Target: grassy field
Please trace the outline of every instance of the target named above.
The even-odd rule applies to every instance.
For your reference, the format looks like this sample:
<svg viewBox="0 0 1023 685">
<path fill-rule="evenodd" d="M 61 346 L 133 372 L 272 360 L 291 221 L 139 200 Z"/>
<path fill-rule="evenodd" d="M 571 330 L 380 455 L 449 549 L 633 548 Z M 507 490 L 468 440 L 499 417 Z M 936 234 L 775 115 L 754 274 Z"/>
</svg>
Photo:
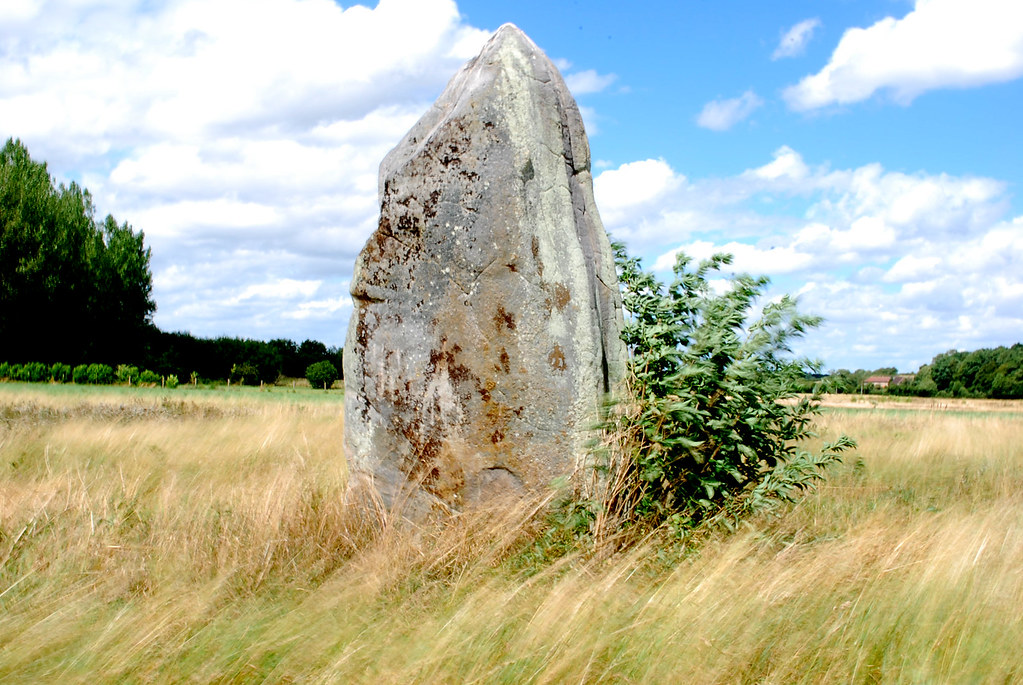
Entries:
<svg viewBox="0 0 1023 685">
<path fill-rule="evenodd" d="M 340 394 L 306 391 L 92 389 L 0 383 L 0 682 L 375 682 L 995 683 L 1023 682 L 1023 406 L 850 403 L 827 410 L 819 423 L 822 434 L 849 433 L 860 445 L 819 492 L 733 533 L 707 531 L 686 548 L 647 543 L 599 560 L 576 556 L 538 565 L 528 543 L 537 518 L 531 505 L 470 515 L 415 531 L 362 502 L 346 504 Z"/>
</svg>

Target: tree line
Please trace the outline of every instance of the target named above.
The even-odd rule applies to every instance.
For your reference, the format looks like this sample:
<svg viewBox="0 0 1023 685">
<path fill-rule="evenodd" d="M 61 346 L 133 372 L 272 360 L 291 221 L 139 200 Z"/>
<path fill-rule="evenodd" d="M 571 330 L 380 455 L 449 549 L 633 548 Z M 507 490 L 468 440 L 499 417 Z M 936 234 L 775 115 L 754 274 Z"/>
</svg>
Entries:
<svg viewBox="0 0 1023 685">
<path fill-rule="evenodd" d="M 73 182 L 68 185 L 55 183 L 44 162 L 33 161 L 24 143 L 9 138 L 0 152 L 0 362 L 51 369 L 96 364 L 117 368 L 123 365 L 137 366 L 162 376 L 193 377 L 255 384 L 272 382 L 282 376 L 303 378 L 311 365 L 327 362 L 340 372 L 342 351 L 308 339 L 300 343 L 285 339 L 263 341 L 229 337 L 199 338 L 185 332 L 163 332 L 151 321 L 157 306 L 152 296 L 151 250 L 145 244 L 145 235 L 110 215 L 98 220 L 90 192 Z"/>
<path fill-rule="evenodd" d="M 881 391 L 897 395 L 978 398 L 1017 399 L 1023 398 L 1023 344 L 1017 343 L 1009 347 L 984 348 L 973 351 L 961 351 L 953 350 L 939 354 L 913 374 L 906 374 L 903 382 L 881 389 L 864 387 L 865 380 L 872 376 L 897 377 L 895 367 L 882 368 L 872 371 L 859 370 L 852 372 L 845 369 L 834 371 L 822 379 L 825 389 L 832 392 L 849 393 L 868 391 Z"/>
<path fill-rule="evenodd" d="M 275 339 L 268 342 L 234 337 L 198 338 L 188 333 L 154 331 L 147 341 L 142 353 L 140 365 L 164 375 L 174 374 L 181 378 L 189 378 L 193 373 L 204 379 L 229 379 L 233 382 L 248 384 L 273 383 L 280 377 L 305 378 L 309 367 L 327 361 L 341 374 L 343 352 L 341 348 L 327 346 L 320 341 L 306 340 L 299 344 L 287 339 Z"/>
<path fill-rule="evenodd" d="M 152 277 L 149 266 L 150 250 L 144 246 L 144 234 L 110 215 L 98 220 L 90 193 L 75 183 L 55 185 L 44 163 L 33 161 L 22 142 L 9 138 L 0 152 L 0 342 L 0 359 L 12 362 L 113 362 L 136 355 L 156 308 L 152 295 Z"/>
</svg>

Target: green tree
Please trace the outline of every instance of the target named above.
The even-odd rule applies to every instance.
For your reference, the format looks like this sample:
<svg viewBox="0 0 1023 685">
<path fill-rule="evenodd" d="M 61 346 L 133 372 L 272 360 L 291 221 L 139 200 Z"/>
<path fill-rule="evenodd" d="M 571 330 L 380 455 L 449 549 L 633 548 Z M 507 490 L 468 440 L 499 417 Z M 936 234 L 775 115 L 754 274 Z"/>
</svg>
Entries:
<svg viewBox="0 0 1023 685">
<path fill-rule="evenodd" d="M 108 215 L 104 221 L 94 269 L 99 286 L 94 309 L 98 318 L 106 322 L 106 335 L 100 336 L 97 342 L 108 354 L 118 358 L 138 356 L 136 348 L 151 320 L 156 307 L 152 297 L 152 278 L 150 270 L 151 249 L 145 247 L 143 231 L 136 232 L 126 223 L 119 225 L 113 217 Z"/>
<path fill-rule="evenodd" d="M 240 363 L 232 366 L 229 378 L 230 382 L 248 385 L 259 385 L 261 379 L 259 369 L 251 363 Z"/>
<path fill-rule="evenodd" d="M 335 366 L 330 361 L 322 361 L 310 365 L 306 370 L 306 377 L 310 384 L 314 388 L 330 388 L 339 378 L 339 374 Z"/>
<path fill-rule="evenodd" d="M 144 235 L 109 217 L 101 224 L 95 221 L 91 194 L 74 183 L 56 186 L 44 163 L 33 161 L 23 143 L 10 138 L 0 151 L 0 345 L 0 357 L 18 361 L 121 361 L 141 354 L 142 335 L 156 307 L 151 298 L 152 280 L 149 268 L 150 251 L 144 247 Z"/>
<path fill-rule="evenodd" d="M 952 350 L 934 357 L 930 366 L 931 372 L 931 377 L 936 387 L 939 392 L 948 390 L 956 379 L 958 370 L 959 363 L 965 354 Z"/>
<path fill-rule="evenodd" d="M 853 443 L 845 436 L 813 453 L 798 448 L 798 443 L 814 436 L 810 422 L 817 411 L 816 396 L 795 398 L 794 383 L 817 366 L 805 359 L 789 359 L 790 343 L 820 323 L 820 318 L 797 313 L 795 301 L 787 296 L 764 306 L 759 319 L 749 320 L 768 280 L 744 275 L 734 277 L 727 292 L 715 294 L 709 276 L 731 261 L 730 255 L 717 255 L 697 265 L 681 253 L 674 268 L 675 280 L 666 288 L 616 244 L 616 256 L 628 318 L 622 337 L 631 349 L 627 398 L 610 413 L 605 425 L 610 488 L 604 498 L 606 512 L 624 520 L 689 527 L 712 515 L 739 516 L 791 497 L 823 476 L 823 470 Z"/>
</svg>

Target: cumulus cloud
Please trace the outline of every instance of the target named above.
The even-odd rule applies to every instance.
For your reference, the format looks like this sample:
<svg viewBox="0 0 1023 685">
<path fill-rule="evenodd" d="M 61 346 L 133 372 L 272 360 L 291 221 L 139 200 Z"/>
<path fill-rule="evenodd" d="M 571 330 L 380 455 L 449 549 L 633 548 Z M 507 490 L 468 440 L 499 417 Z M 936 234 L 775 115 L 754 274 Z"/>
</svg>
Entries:
<svg viewBox="0 0 1023 685">
<path fill-rule="evenodd" d="M 564 77 L 566 84 L 573 95 L 577 97 L 581 95 L 601 92 L 617 80 L 616 74 L 599 74 L 593 69 L 569 74 Z"/>
<path fill-rule="evenodd" d="M 609 169 L 601 173 L 594 181 L 594 192 L 600 207 L 601 215 L 609 225 L 621 224 L 628 217 L 635 218 L 641 215 L 644 207 L 649 207 L 657 203 L 685 183 L 685 178 L 675 173 L 664 159 L 651 159 L 623 164 L 616 169 Z"/>
<path fill-rule="evenodd" d="M 744 173 L 748 177 L 754 177 L 771 182 L 775 182 L 784 179 L 800 182 L 807 177 L 809 170 L 801 155 L 794 150 L 787 146 L 783 146 L 774 152 L 774 161 Z"/>
<path fill-rule="evenodd" d="M 844 170 L 807 162 L 798 151 L 783 145 L 767 163 L 725 179 L 686 179 L 663 160 L 645 160 L 606 170 L 595 179 L 597 201 L 610 233 L 627 241 L 631 251 L 646 258 L 650 267 L 666 277 L 680 251 L 700 260 L 720 251 L 735 255 L 729 271 L 770 275 L 775 283 L 768 297 L 784 292 L 799 293 L 804 311 L 824 315 L 828 325 L 808 338 L 803 348 L 824 359 L 861 359 L 865 368 L 894 364 L 911 371 L 946 349 L 991 345 L 992 340 L 1015 342 L 1023 325 L 1023 217 L 1006 220 L 1008 190 L 1005 183 L 989 178 L 889 171 L 877 163 Z"/>
<path fill-rule="evenodd" d="M 789 29 L 782 37 L 770 59 L 775 60 L 798 56 L 804 53 L 806 45 L 812 37 L 813 33 L 821 24 L 820 19 L 812 18 L 801 21 Z"/>
<path fill-rule="evenodd" d="M 73 175 L 92 191 L 98 208 L 145 231 L 153 256 L 157 325 L 209 335 L 226 333 L 259 337 L 310 337 L 340 345 L 344 332 L 338 320 L 350 305 L 346 292 L 352 261 L 375 224 L 378 162 L 437 96 L 451 75 L 479 49 L 490 33 L 464 24 L 453 0 L 381 0 L 374 9 L 356 5 L 344 9 L 331 0 L 168 0 L 159 4 L 135 0 L 42 0 L 0 3 L 0 136 L 17 136 L 59 176 Z M 582 71 L 580 88 L 597 88 L 609 78 Z"/>
<path fill-rule="evenodd" d="M 1023 5 L 1015 0 L 917 0 L 915 8 L 902 19 L 888 17 L 866 28 L 854 28 L 846 30 L 826 67 L 784 90 L 784 98 L 792 109 L 805 111 L 836 104 L 846 104 L 865 100 L 880 91 L 887 93 L 898 103 L 907 104 L 923 92 L 941 88 L 965 88 L 1015 79 L 1023 75 Z"/>
<path fill-rule="evenodd" d="M 750 116 L 757 109 L 763 105 L 763 100 L 752 91 L 748 90 L 738 97 L 730 99 L 714 100 L 706 104 L 698 116 L 696 121 L 699 126 L 716 131 L 724 131 Z"/>
</svg>

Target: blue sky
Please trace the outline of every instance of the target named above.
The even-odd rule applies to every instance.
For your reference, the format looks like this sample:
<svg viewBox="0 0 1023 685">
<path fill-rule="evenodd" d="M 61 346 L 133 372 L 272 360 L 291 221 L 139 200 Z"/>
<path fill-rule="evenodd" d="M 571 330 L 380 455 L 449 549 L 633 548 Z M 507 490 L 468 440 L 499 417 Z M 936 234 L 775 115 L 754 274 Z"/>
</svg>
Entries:
<svg viewBox="0 0 1023 685">
<path fill-rule="evenodd" d="M 5 0 L 0 5 L 0 137 L 19 136 L 60 181 L 77 180 L 93 192 L 97 209 L 145 231 L 152 250 L 158 325 L 167 330 L 342 343 L 351 306 L 347 291 L 355 256 L 376 224 L 376 167 L 458 69 L 503 22 L 514 22 L 557 62 L 579 102 L 590 134 L 597 203 L 609 232 L 663 273 L 679 248 L 700 257 L 721 250 L 736 253 L 735 268 L 772 277 L 771 297 L 798 293 L 802 309 L 827 318 L 798 351 L 823 360 L 826 368 L 895 366 L 909 372 L 949 348 L 974 349 L 1023 341 L 1023 142 L 1018 123 L 1023 106 L 1023 5 L 1016 0 L 845 0 L 805 2 L 589 2 L 390 0 L 358 8 L 325 0 Z"/>
</svg>

